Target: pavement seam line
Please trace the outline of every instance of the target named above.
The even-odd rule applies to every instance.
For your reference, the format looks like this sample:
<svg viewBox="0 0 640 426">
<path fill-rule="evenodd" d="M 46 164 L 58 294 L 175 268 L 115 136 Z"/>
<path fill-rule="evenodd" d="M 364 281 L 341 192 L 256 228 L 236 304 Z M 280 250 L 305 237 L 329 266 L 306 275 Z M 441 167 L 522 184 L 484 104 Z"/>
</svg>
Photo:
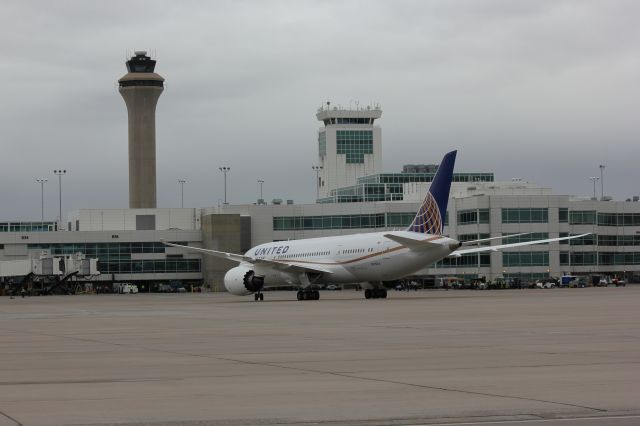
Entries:
<svg viewBox="0 0 640 426">
<path fill-rule="evenodd" d="M 257 365 L 268 366 L 320 374 L 326 374 L 341 377 L 357 379 L 385 383 L 409 386 L 419 388 L 476 395 L 522 400 L 547 403 L 591 410 L 599 412 L 606 412 L 609 410 L 575 404 L 525 397 L 488 393 L 458 389 L 424 385 L 413 383 L 381 379 L 328 371 L 305 369 L 297 367 L 282 366 L 277 364 L 243 361 L 226 358 L 214 358 Z"/>
<path fill-rule="evenodd" d="M 1 415 L 15 423 L 16 425 L 20 426 L 24 426 L 23 424 L 14 418 L 4 412 L 0 410 L 0 415 Z"/>
<path fill-rule="evenodd" d="M 487 393 L 458 389 L 440 387 L 404 382 L 373 378 L 336 372 L 309 369 L 255 361 L 249 361 L 217 356 L 149 348 L 149 347 L 120 343 L 111 342 L 95 339 L 44 333 L 37 333 L 31 332 L 31 334 L 41 335 L 110 345 L 123 347 L 127 347 L 171 354 L 234 362 L 249 365 L 268 366 L 278 368 L 317 374 L 322 374 L 354 379 L 408 386 L 418 388 L 436 390 L 474 395 L 539 402 L 591 410 L 598 412 L 606 412 L 609 410 L 575 404 L 533 398 Z"/>
</svg>

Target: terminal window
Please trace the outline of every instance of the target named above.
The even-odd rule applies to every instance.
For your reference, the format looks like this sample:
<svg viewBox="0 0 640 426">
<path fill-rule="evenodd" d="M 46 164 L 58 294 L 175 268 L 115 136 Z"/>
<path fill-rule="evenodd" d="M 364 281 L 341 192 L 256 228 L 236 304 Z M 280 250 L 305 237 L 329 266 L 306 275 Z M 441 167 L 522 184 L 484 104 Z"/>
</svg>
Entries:
<svg viewBox="0 0 640 426">
<path fill-rule="evenodd" d="M 548 208 L 502 208 L 502 223 L 548 223 Z"/>
<path fill-rule="evenodd" d="M 575 252 L 571 253 L 567 252 L 560 252 L 559 260 L 561 266 L 582 266 L 595 265 L 596 254 L 593 252 Z"/>
<path fill-rule="evenodd" d="M 568 208 L 559 208 L 558 211 L 559 223 L 568 223 Z"/>
<path fill-rule="evenodd" d="M 201 259 L 177 258 L 170 257 L 145 260 L 132 259 L 132 254 L 143 253 L 165 253 L 166 246 L 159 242 L 136 242 L 134 243 L 79 243 L 57 244 L 28 244 L 28 250 L 47 250 L 54 255 L 59 255 L 77 253 L 82 253 L 89 257 L 98 259 L 98 270 L 102 273 L 163 273 L 186 272 L 201 272 Z M 188 245 L 188 242 L 176 242 L 181 245 Z"/>
<path fill-rule="evenodd" d="M 470 210 L 461 210 L 457 212 L 457 225 L 480 224 L 484 224 L 489 223 L 490 218 L 490 214 L 489 209 L 474 209 Z"/>
<path fill-rule="evenodd" d="M 640 246 L 640 235 L 597 235 L 597 241 L 598 245 L 603 246 Z"/>
<path fill-rule="evenodd" d="M 549 252 L 503 252 L 503 267 L 526 266 L 549 266 Z"/>
<path fill-rule="evenodd" d="M 597 213 L 597 219 L 598 225 L 603 226 L 640 226 L 640 214 L 632 213 Z"/>
<path fill-rule="evenodd" d="M 517 243 L 528 242 L 547 239 L 549 238 L 549 233 L 545 232 L 536 232 L 532 233 L 529 233 L 522 235 L 517 234 L 519 233 L 503 233 L 502 244 L 510 244 Z M 547 242 L 543 244 L 548 244 Z"/>
<path fill-rule="evenodd" d="M 325 133 L 324 131 L 319 133 L 318 137 L 319 155 L 321 157 L 325 157 L 326 155 L 326 131 Z"/>
<path fill-rule="evenodd" d="M 491 267 L 491 256 L 487 253 L 473 253 L 471 254 L 465 254 L 460 256 L 448 257 L 437 262 L 432 266 L 435 268 L 466 268 Z"/>
<path fill-rule="evenodd" d="M 337 154 L 342 154 L 346 155 L 346 164 L 364 164 L 364 154 L 373 154 L 373 131 L 349 130 L 336 130 Z"/>
<path fill-rule="evenodd" d="M 569 211 L 569 224 L 573 225 L 588 224 L 595 224 L 596 216 L 596 211 Z"/>
<path fill-rule="evenodd" d="M 628 252 L 624 253 L 614 252 L 598 252 L 598 265 L 640 265 L 640 252 Z"/>
</svg>

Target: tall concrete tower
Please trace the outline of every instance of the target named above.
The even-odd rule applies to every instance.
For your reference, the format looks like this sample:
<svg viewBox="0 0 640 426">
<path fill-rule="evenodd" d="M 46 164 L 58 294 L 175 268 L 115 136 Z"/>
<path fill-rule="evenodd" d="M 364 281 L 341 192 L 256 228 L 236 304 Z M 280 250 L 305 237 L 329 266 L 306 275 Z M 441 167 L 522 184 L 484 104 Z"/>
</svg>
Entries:
<svg viewBox="0 0 640 426">
<path fill-rule="evenodd" d="M 346 109 L 339 107 L 334 107 L 328 102 L 317 111 L 316 118 L 325 125 L 318 132 L 318 163 L 320 167 L 317 185 L 320 199 L 329 196 L 332 190 L 349 186 L 355 185 L 358 178 L 369 175 L 382 173 L 381 128 L 373 123 L 382 116 L 382 111 L 379 105 Z"/>
<path fill-rule="evenodd" d="M 134 56 L 126 62 L 128 73 L 119 80 L 119 91 L 125 101 L 128 111 L 129 165 L 129 208 L 156 208 L 156 159 L 155 136 L 155 114 L 157 101 L 163 90 L 164 78 L 154 72 L 156 61 L 147 56 L 145 51 L 136 51 Z"/>
</svg>

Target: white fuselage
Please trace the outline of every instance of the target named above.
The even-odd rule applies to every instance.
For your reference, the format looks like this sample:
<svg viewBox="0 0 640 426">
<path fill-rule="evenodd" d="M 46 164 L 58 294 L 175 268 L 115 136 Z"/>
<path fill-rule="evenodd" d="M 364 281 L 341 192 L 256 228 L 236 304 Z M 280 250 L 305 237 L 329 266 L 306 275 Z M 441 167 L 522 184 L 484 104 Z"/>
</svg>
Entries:
<svg viewBox="0 0 640 426">
<path fill-rule="evenodd" d="M 427 266 L 447 256 L 458 247 L 457 241 L 450 238 L 406 231 L 388 231 L 371 233 L 276 242 L 263 244 L 250 249 L 245 255 L 257 259 L 281 261 L 301 267 L 316 268 L 322 272 L 307 274 L 302 276 L 284 273 L 260 262 L 242 264 L 254 270 L 256 274 L 265 277 L 265 287 L 289 284 L 307 285 L 310 274 L 314 283 L 339 283 L 378 282 L 398 279 L 410 275 Z M 391 235 L 423 241 L 430 240 L 429 244 L 417 250 L 413 250 L 384 236 Z"/>
</svg>

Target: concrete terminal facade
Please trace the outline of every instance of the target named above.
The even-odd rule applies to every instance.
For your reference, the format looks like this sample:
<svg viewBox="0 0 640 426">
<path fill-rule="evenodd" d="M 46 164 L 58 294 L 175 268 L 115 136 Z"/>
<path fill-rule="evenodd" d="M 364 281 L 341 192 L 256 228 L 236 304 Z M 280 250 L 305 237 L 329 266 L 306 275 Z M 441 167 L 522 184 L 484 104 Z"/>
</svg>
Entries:
<svg viewBox="0 0 640 426">
<path fill-rule="evenodd" d="M 406 201 L 276 205 L 231 205 L 198 209 L 128 209 L 82 210 L 70 213 L 67 228 L 73 231 L 55 232 L 50 226 L 0 225 L 0 260 L 18 260 L 48 250 L 53 254 L 70 254 L 82 251 L 86 256 L 99 258 L 100 281 L 151 283 L 171 281 L 185 281 L 195 284 L 203 283 L 215 290 L 222 290 L 224 273 L 236 263 L 164 246 L 161 240 L 238 253 L 265 242 L 397 229 L 404 228 L 411 222 L 427 184 L 405 184 Z M 419 272 L 418 276 L 431 279 L 453 275 L 469 279 L 483 276 L 489 279 L 500 277 L 521 279 L 527 281 L 567 273 L 585 275 L 598 274 L 638 281 L 640 277 L 640 203 L 590 200 L 552 194 L 550 189 L 524 183 L 492 182 L 483 184 L 457 183 L 453 185 L 444 233 L 463 241 L 521 233 L 531 234 L 504 240 L 510 242 L 588 233 L 593 235 L 567 243 L 554 243 L 446 259 Z"/>
<path fill-rule="evenodd" d="M 527 184 L 515 185 L 509 182 L 487 184 L 488 193 L 484 193 L 476 183 L 465 195 L 463 185 L 454 185 L 448 209 L 445 234 L 464 241 L 523 233 L 531 234 L 505 239 L 505 243 L 589 233 L 593 235 L 567 243 L 555 243 L 531 246 L 503 251 L 448 258 L 419 272 L 418 277 L 435 277 L 456 276 L 470 279 L 483 276 L 489 279 L 501 277 L 529 281 L 551 276 L 557 277 L 565 273 L 584 275 L 598 274 L 640 281 L 640 202 L 598 201 L 551 194 L 550 189 Z M 258 205 L 228 206 L 202 210 L 207 214 L 234 214 L 251 218 L 252 245 L 275 241 L 397 229 L 408 226 L 419 206 L 419 201 L 404 202 L 348 203 L 262 206 Z"/>
<path fill-rule="evenodd" d="M 143 285 L 143 289 L 154 290 L 160 282 L 180 281 L 187 285 L 199 285 L 202 281 L 202 260 L 200 256 L 187 253 L 164 245 L 161 240 L 181 242 L 191 245 L 202 243 L 202 234 L 193 220 L 193 209 L 157 209 L 153 210 L 137 209 L 88 211 L 70 215 L 75 220 L 68 220 L 66 231 L 55 231 L 54 226 L 35 226 L 30 223 L 10 224 L 4 228 L 0 222 L 0 261 L 36 258 L 44 252 L 53 255 L 65 255 L 82 253 L 88 258 L 97 258 L 100 275 L 91 279 L 98 286 L 109 286 L 113 283 L 134 282 Z"/>
</svg>

